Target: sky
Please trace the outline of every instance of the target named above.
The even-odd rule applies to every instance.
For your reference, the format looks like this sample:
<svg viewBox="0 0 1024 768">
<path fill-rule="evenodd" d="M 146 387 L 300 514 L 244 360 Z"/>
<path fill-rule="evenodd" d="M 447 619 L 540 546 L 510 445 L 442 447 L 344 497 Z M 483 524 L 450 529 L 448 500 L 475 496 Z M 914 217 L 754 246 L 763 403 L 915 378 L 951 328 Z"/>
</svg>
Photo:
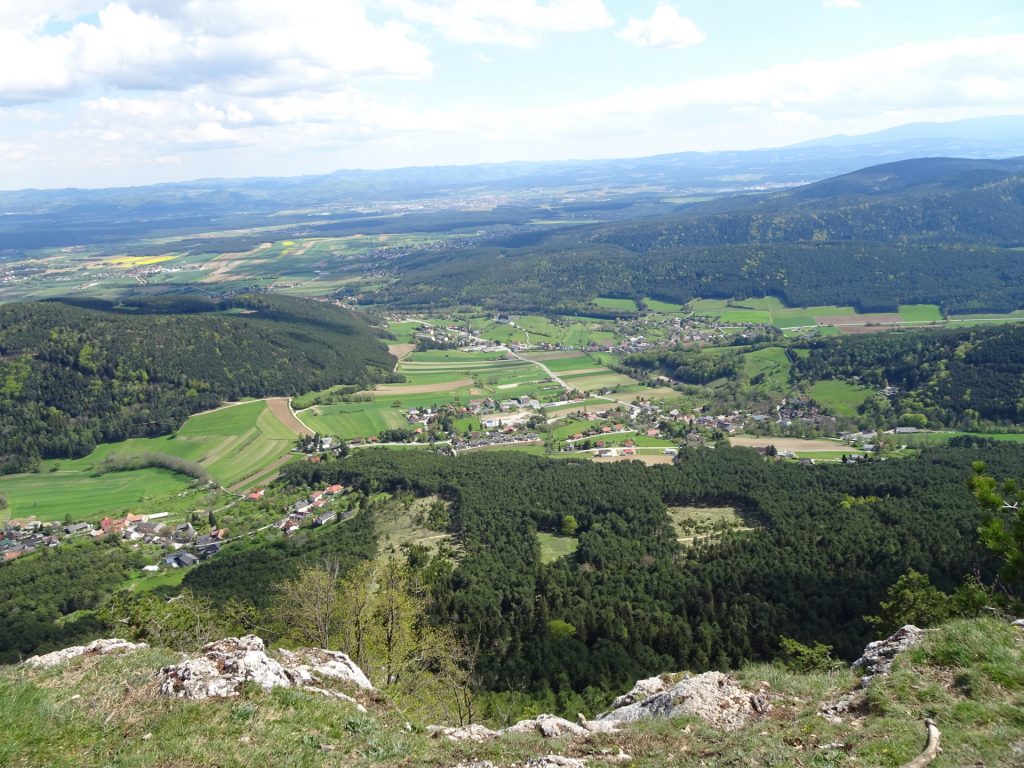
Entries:
<svg viewBox="0 0 1024 768">
<path fill-rule="evenodd" d="M 1024 112 L 1024 3 L 1016 0 L 445 0 L 0 0 L 0 188 L 107 187 L 214 177 L 285 176 L 325 173 L 340 169 L 472 164 L 486 162 L 637 157 L 663 153 L 775 147 L 835 134 L 860 134 L 902 124 Z"/>
</svg>

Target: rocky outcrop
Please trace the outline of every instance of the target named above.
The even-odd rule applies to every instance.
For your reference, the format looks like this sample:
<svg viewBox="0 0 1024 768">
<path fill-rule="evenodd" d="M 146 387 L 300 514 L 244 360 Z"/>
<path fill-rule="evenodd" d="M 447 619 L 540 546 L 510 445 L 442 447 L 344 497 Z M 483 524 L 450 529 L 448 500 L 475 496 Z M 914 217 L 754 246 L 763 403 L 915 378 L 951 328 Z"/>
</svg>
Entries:
<svg viewBox="0 0 1024 768">
<path fill-rule="evenodd" d="M 145 643 L 134 643 L 118 638 L 98 639 L 85 646 L 73 646 L 47 654 L 34 656 L 24 661 L 25 665 L 38 668 L 49 668 L 63 663 L 79 656 L 95 656 L 126 653 L 150 647 Z"/>
<path fill-rule="evenodd" d="M 913 625 L 905 625 L 886 639 L 870 643 L 866 646 L 862 656 L 852 663 L 851 670 L 862 670 L 861 687 L 866 688 L 875 676 L 889 674 L 894 658 L 901 652 L 918 645 L 925 636 L 925 631 Z"/>
<path fill-rule="evenodd" d="M 895 657 L 901 652 L 918 645 L 927 632 L 913 625 L 905 625 L 886 639 L 869 643 L 860 657 L 851 666 L 852 671 L 860 670 L 864 672 L 859 689 L 847 692 L 832 700 L 824 702 L 819 708 L 818 714 L 834 724 L 842 724 L 847 717 L 858 716 L 865 711 L 867 703 L 865 690 L 875 678 L 889 674 Z"/>
<path fill-rule="evenodd" d="M 628 702 L 585 724 L 590 731 L 614 731 L 622 724 L 648 719 L 689 715 L 698 717 L 714 727 L 724 730 L 735 730 L 770 708 L 767 695 L 762 692 L 753 693 L 735 685 L 728 676 L 719 672 L 708 672 L 692 677 L 688 676 L 673 684 L 660 677 L 642 681 L 628 694 L 615 701 Z"/>
<path fill-rule="evenodd" d="M 426 734 L 436 738 L 446 738 L 452 741 L 461 741 L 482 742 L 500 737 L 501 732 L 493 730 L 479 724 L 473 724 L 457 727 L 446 727 L 433 725 L 426 727 Z"/>
<path fill-rule="evenodd" d="M 306 649 L 295 652 L 279 651 L 280 662 L 268 655 L 261 637 L 249 635 L 239 638 L 228 638 L 205 645 L 201 656 L 161 669 L 158 675 L 161 693 L 168 696 L 191 699 L 224 698 L 238 696 L 244 684 L 253 683 L 267 690 L 276 687 L 296 687 L 352 702 L 365 711 L 351 696 L 322 687 L 328 681 L 343 681 L 371 691 L 372 686 L 361 669 L 342 653 L 316 649 Z"/>
<path fill-rule="evenodd" d="M 282 649 L 276 652 L 283 665 L 297 675 L 315 680 L 329 679 L 349 683 L 366 690 L 372 690 L 373 686 L 361 669 L 345 653 L 320 649 L 303 649 L 293 652 Z"/>
<path fill-rule="evenodd" d="M 557 716 L 549 714 L 542 714 L 534 718 L 520 721 L 513 725 L 503 730 L 503 732 L 516 733 L 538 733 L 546 738 L 555 738 L 568 735 L 577 736 L 587 736 L 592 732 L 586 727 Z"/>
</svg>

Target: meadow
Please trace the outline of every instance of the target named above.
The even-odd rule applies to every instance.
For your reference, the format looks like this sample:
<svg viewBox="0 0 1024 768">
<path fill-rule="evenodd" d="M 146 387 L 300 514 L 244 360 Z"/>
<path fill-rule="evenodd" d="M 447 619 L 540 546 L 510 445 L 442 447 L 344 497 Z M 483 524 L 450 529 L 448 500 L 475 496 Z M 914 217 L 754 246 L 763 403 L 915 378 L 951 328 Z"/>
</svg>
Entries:
<svg viewBox="0 0 1024 768">
<path fill-rule="evenodd" d="M 66 513 L 74 519 L 92 519 L 114 510 L 131 511 L 150 505 L 155 500 L 179 493 L 191 485 L 193 478 L 156 468 L 96 474 L 108 456 L 136 456 L 147 453 L 161 453 L 200 463 L 219 484 L 240 490 L 272 474 L 278 464 L 289 457 L 297 435 L 273 414 L 266 401 L 259 400 L 226 407 L 193 416 L 173 435 L 155 438 L 137 438 L 117 443 L 100 445 L 86 457 L 74 460 L 42 461 L 39 473 L 3 476 L 0 480 L 0 488 L 7 495 L 12 516 L 34 516 L 41 520 L 63 520 Z"/>
<path fill-rule="evenodd" d="M 847 417 L 853 417 L 857 416 L 857 410 L 872 393 L 871 389 L 838 380 L 823 380 L 814 383 L 810 388 L 808 394 L 813 400 L 836 416 Z"/>
</svg>

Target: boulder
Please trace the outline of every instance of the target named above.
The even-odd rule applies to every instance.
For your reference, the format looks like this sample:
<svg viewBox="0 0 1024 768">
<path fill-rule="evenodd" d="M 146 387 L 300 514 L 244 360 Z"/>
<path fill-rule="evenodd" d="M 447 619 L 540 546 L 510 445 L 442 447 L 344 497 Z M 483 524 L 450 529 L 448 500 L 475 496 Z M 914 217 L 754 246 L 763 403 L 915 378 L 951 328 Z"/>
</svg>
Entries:
<svg viewBox="0 0 1024 768">
<path fill-rule="evenodd" d="M 851 669 L 856 670 L 861 669 L 864 673 L 861 679 L 861 687 L 867 687 L 875 676 L 889 674 L 894 658 L 901 652 L 919 644 L 925 636 L 925 631 L 913 625 L 905 625 L 886 639 L 870 643 L 866 646 L 862 656 L 852 663 Z"/>
<path fill-rule="evenodd" d="M 573 758 L 557 755 L 548 755 L 527 760 L 524 764 L 524 768 L 586 768 L 586 763 L 581 759 Z"/>
<path fill-rule="evenodd" d="M 502 731 L 513 733 L 539 733 L 546 738 L 553 738 L 567 735 L 580 736 L 589 735 L 590 731 L 585 727 L 551 714 L 542 714 L 534 718 L 520 721 Z"/>
<path fill-rule="evenodd" d="M 629 692 L 614 699 L 611 705 L 612 709 L 617 709 L 642 700 L 665 690 L 668 684 L 665 678 L 661 676 L 658 676 L 638 681 Z"/>
<path fill-rule="evenodd" d="M 432 725 L 426 728 L 426 734 L 436 738 L 444 737 L 452 741 L 465 741 L 480 742 L 497 738 L 501 735 L 500 732 L 492 730 L 482 725 L 475 724 L 458 727 L 445 727 Z"/>
<path fill-rule="evenodd" d="M 265 689 L 276 687 L 297 687 L 354 703 L 361 709 L 361 705 L 349 696 L 322 688 L 324 680 L 343 681 L 371 691 L 372 686 L 361 669 L 342 653 L 316 649 L 304 649 L 298 652 L 278 651 L 279 661 L 268 655 L 261 637 L 249 635 L 239 638 L 227 638 L 203 646 L 203 655 L 159 670 L 160 690 L 164 695 L 190 699 L 223 698 L 238 696 L 244 683 L 253 682 Z"/>
<path fill-rule="evenodd" d="M 373 686 L 361 669 L 344 652 L 319 649 L 303 649 L 293 652 L 282 649 L 276 653 L 283 664 L 294 674 L 303 676 L 307 675 L 313 680 L 330 679 L 350 683 L 367 690 L 372 690 Z"/>
<path fill-rule="evenodd" d="M 238 638 L 226 638 L 206 645 L 203 649 L 203 655 L 180 664 L 162 668 L 159 673 L 161 694 L 190 699 L 222 698 L 238 696 L 244 683 L 253 682 L 267 690 L 274 687 L 291 687 L 296 683 L 282 665 L 268 656 L 261 638 L 251 635 Z"/>
<path fill-rule="evenodd" d="M 29 666 L 46 668 L 55 666 L 73 658 L 84 655 L 89 656 L 117 654 L 126 653 L 150 647 L 145 643 L 133 643 L 119 638 L 97 639 L 86 646 L 73 646 L 47 654 L 30 657 L 24 663 Z"/>
<path fill-rule="evenodd" d="M 692 677 L 688 677 L 641 700 L 613 709 L 586 724 L 591 731 L 614 731 L 620 724 L 649 719 L 691 715 L 698 717 L 714 727 L 724 730 L 734 730 L 745 724 L 749 719 L 767 711 L 770 705 L 765 694 L 754 694 L 733 684 L 728 676 L 719 672 L 708 672 Z"/>
</svg>

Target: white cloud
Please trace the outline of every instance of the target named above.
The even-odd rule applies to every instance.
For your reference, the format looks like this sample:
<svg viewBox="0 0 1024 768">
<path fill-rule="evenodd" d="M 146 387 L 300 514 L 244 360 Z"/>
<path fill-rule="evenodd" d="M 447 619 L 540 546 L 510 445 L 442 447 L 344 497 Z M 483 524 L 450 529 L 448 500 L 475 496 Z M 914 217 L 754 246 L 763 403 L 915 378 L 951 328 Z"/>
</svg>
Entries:
<svg viewBox="0 0 1024 768">
<path fill-rule="evenodd" d="M 668 3 L 659 3 L 651 17 L 646 20 L 630 19 L 627 25 L 619 34 L 621 38 L 637 46 L 663 48 L 681 48 L 699 44 L 706 39 L 705 35 L 690 18 L 680 16 L 675 7 Z"/>
<path fill-rule="evenodd" d="M 204 82 L 198 73 L 176 90 L 123 91 L 113 88 L 97 90 L 90 98 L 0 109 L 0 156 L 4 169 L 3 186 L 108 185 L 213 176 L 290 175 L 356 167 L 383 167 L 578 157 L 626 157 L 687 150 L 738 149 L 777 145 L 838 133 L 861 133 L 913 121 L 942 121 L 982 115 L 1019 113 L 1024 100 L 1024 34 L 951 39 L 904 45 L 836 59 L 800 61 L 725 76 L 682 79 L 668 86 L 627 88 L 598 98 L 491 107 L 456 101 L 454 107 L 415 107 L 421 100 L 395 96 L 350 77 L 323 78 L 315 88 L 258 89 L 244 79 L 240 62 L 229 76 Z M 92 67 L 118 70 L 126 65 L 95 53 Z M 281 71 L 258 67 L 252 71 L 274 83 L 283 82 Z M 176 29 L 192 28 L 180 18 L 166 14 L 157 20 Z M 214 56 L 186 66 L 178 62 L 179 72 L 201 71 Z M 0 77 L 10 82 L 18 73 L 0 69 Z M 126 45 L 126 58 L 142 55 Z"/>
<path fill-rule="evenodd" d="M 384 0 L 383 5 L 398 10 L 410 21 L 435 27 L 448 39 L 463 43 L 495 43 L 523 47 L 531 47 L 537 45 L 545 33 L 563 32 L 583 32 L 610 26 L 614 23 L 601 0 L 550 0 L 546 3 L 535 0 Z"/>
<path fill-rule="evenodd" d="M 826 8 L 849 9 L 858 9 L 862 8 L 861 0 L 823 0 L 822 5 Z"/>
<path fill-rule="evenodd" d="M 183 90 L 203 83 L 239 93 L 270 93 L 297 90 L 332 90 L 349 78 L 378 76 L 408 78 L 424 77 L 432 72 L 428 49 L 413 39 L 414 30 L 402 22 L 371 23 L 358 0 L 339 0 L 326 4 L 311 0 L 196 0 L 176 2 L 108 2 L 100 8 L 95 21 L 80 21 L 63 33 L 47 34 L 38 25 L 58 16 L 48 10 L 34 16 L 0 16 L 0 103 L 25 103 L 81 93 L 96 88 Z"/>
</svg>

